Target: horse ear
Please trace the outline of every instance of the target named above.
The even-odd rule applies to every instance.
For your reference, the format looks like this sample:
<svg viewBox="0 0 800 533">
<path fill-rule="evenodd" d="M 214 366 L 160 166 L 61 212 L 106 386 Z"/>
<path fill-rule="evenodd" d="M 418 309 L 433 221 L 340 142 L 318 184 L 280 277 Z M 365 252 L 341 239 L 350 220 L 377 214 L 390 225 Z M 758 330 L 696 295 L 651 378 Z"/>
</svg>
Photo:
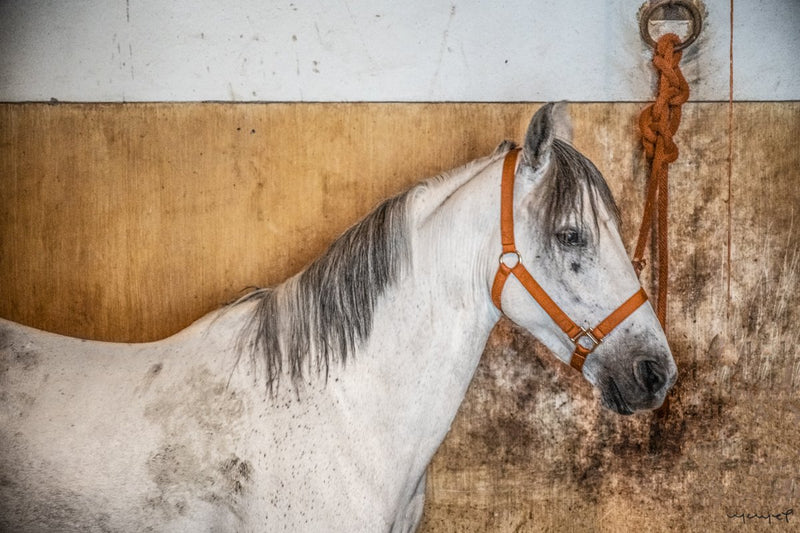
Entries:
<svg viewBox="0 0 800 533">
<path fill-rule="evenodd" d="M 549 154 L 554 137 L 553 111 L 554 103 L 548 103 L 541 107 L 533 116 L 530 123 L 524 140 L 522 154 L 524 163 L 535 170 L 541 169 L 549 161 Z"/>
<path fill-rule="evenodd" d="M 540 170 L 549 161 L 549 153 L 555 137 L 570 143 L 572 139 L 572 125 L 564 102 L 557 103 L 548 103 L 543 106 L 534 114 L 527 131 L 523 149 L 523 161 L 534 170 Z"/>
<path fill-rule="evenodd" d="M 554 134 L 556 138 L 571 144 L 573 137 L 573 128 L 570 116 L 567 107 L 567 102 L 563 101 L 553 104 L 552 114 L 554 126 Z"/>
</svg>

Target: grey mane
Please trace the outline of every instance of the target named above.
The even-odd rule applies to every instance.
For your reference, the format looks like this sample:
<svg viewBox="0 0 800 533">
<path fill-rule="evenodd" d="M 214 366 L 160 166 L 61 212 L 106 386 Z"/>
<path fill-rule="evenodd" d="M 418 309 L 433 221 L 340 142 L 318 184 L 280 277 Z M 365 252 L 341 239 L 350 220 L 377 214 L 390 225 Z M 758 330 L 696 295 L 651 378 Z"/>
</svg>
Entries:
<svg viewBox="0 0 800 533">
<path fill-rule="evenodd" d="M 248 351 L 254 363 L 263 362 L 267 386 L 272 393 L 286 365 L 292 381 L 296 386 L 306 372 L 324 373 L 327 379 L 331 363 L 336 360 L 345 363 L 361 341 L 370 337 L 374 308 L 378 298 L 398 278 L 409 257 L 406 215 L 409 191 L 383 202 L 371 214 L 349 229 L 331 245 L 325 253 L 294 278 L 275 288 L 257 290 L 239 301 L 257 301 L 257 306 L 240 334 L 237 345 L 239 355 Z"/>
<path fill-rule="evenodd" d="M 552 239 L 557 233 L 561 225 L 570 220 L 576 221 L 583 227 L 587 206 L 597 231 L 598 205 L 602 203 L 618 227 L 620 218 L 619 211 L 612 194 L 601 173 L 591 161 L 566 142 L 555 138 L 552 145 L 551 164 L 545 179 L 542 200 L 546 234 Z M 583 191 L 591 193 L 584 196 Z M 587 196 L 589 205 L 585 205 Z"/>
</svg>

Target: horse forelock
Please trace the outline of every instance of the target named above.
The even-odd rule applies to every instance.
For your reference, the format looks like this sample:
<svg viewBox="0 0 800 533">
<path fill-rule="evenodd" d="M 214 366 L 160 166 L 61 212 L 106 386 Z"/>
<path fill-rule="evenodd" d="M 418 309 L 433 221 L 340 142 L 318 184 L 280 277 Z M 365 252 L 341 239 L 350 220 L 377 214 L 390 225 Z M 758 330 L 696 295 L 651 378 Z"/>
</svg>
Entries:
<svg viewBox="0 0 800 533">
<path fill-rule="evenodd" d="M 283 373 L 288 374 L 295 385 L 307 374 L 324 374 L 327 380 L 332 362 L 344 363 L 353 355 L 358 345 L 370 336 L 376 302 L 389 286 L 397 280 L 409 258 L 407 219 L 407 205 L 411 190 L 380 203 L 375 210 L 340 236 L 326 251 L 297 276 L 274 288 L 257 290 L 239 301 L 257 301 L 255 308 L 242 329 L 237 344 L 239 355 L 247 352 L 253 362 L 264 368 L 267 386 L 273 393 Z"/>
<path fill-rule="evenodd" d="M 589 218 L 597 229 L 600 205 L 603 207 L 618 227 L 620 223 L 620 214 L 612 194 L 601 173 L 591 161 L 566 142 L 555 139 L 552 146 L 551 165 L 545 177 L 544 190 L 542 195 L 544 228 L 548 238 L 554 238 L 562 225 L 568 221 L 573 221 L 584 227 L 586 222 L 587 206 Z"/>
</svg>

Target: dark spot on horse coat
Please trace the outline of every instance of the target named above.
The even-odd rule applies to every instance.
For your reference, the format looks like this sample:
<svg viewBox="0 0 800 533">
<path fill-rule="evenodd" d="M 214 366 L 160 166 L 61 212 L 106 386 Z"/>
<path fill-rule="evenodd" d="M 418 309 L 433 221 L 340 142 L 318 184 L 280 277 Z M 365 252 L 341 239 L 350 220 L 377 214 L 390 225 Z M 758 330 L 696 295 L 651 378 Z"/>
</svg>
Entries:
<svg viewBox="0 0 800 533">
<path fill-rule="evenodd" d="M 157 488 L 146 497 L 145 505 L 171 519 L 188 512 L 187 495 L 220 506 L 237 517 L 240 496 L 246 492 L 251 480 L 253 469 L 249 461 L 235 454 L 237 427 L 244 410 L 244 403 L 236 392 L 228 389 L 225 381 L 204 368 L 195 368 L 182 380 L 175 381 L 173 385 L 158 393 L 155 399 L 145 408 L 145 418 L 162 428 L 164 435 L 162 444 L 151 453 L 147 463 L 148 474 Z M 159 365 L 154 365 L 148 371 L 148 377 L 165 370 L 155 371 Z"/>
<path fill-rule="evenodd" d="M 252 473 L 252 467 L 247 461 L 243 461 L 233 454 L 229 459 L 225 460 L 220 466 L 220 471 L 227 483 L 226 483 L 229 494 L 238 495 L 242 493 L 246 485 L 250 480 Z"/>
<path fill-rule="evenodd" d="M 580 263 L 576 262 L 572 262 L 570 265 L 570 269 L 575 273 L 579 273 L 581 269 L 581 267 Z"/>
<path fill-rule="evenodd" d="M 142 379 L 141 385 L 138 390 L 141 392 L 147 392 L 156 378 L 162 371 L 163 367 L 163 363 L 156 363 L 151 366 L 148 370 L 145 375 Z"/>
<path fill-rule="evenodd" d="M 29 346 L 20 345 L 20 342 L 15 342 L 11 334 L 7 328 L 0 327 L 0 372 L 7 372 L 12 366 L 20 368 L 24 371 L 29 371 L 35 368 L 39 365 L 40 359 L 39 354 Z"/>
<path fill-rule="evenodd" d="M 0 327 L 0 415 L 19 417 L 25 417 L 36 400 L 33 389 L 37 386 L 36 382 L 39 378 L 34 371 L 41 365 L 41 355 L 27 343 L 15 339 L 10 328 Z M 45 381 L 48 376 L 44 376 Z"/>
<path fill-rule="evenodd" d="M 147 498 L 148 507 L 161 512 L 170 519 L 183 515 L 188 511 L 187 495 L 215 504 L 222 505 L 235 515 L 239 515 L 238 504 L 241 496 L 248 490 L 253 470 L 249 462 L 233 454 L 221 460 L 215 465 L 206 461 L 187 444 L 168 444 L 155 451 L 147 463 L 148 470 L 158 489 Z"/>
<path fill-rule="evenodd" d="M 0 351 L 3 351 L 10 347 L 11 343 L 11 339 L 9 334 L 6 328 L 0 326 Z"/>
<path fill-rule="evenodd" d="M 34 369 L 39 363 L 39 358 L 38 354 L 32 351 L 22 351 L 15 354 L 15 359 L 17 363 L 21 366 L 23 370 L 28 371 Z"/>
</svg>

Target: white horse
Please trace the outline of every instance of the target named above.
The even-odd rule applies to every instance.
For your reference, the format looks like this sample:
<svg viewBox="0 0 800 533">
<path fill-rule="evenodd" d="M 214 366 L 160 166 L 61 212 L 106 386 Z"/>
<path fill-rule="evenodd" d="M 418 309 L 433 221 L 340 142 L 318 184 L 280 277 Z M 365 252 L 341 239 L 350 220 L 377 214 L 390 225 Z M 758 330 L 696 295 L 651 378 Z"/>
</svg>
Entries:
<svg viewBox="0 0 800 533">
<path fill-rule="evenodd" d="M 504 142 L 494 154 L 424 182 L 387 201 L 333 243 L 328 251 L 303 271 L 275 288 L 259 290 L 162 341 L 143 344 L 115 344 L 67 338 L 0 320 L 0 530 L 17 532 L 384 531 L 414 531 L 422 515 L 426 467 L 447 433 L 477 365 L 489 333 L 502 314 L 491 298 L 501 251 L 501 177 L 503 164 L 511 168 L 516 248 L 500 259 L 511 274 L 497 293 L 504 313 L 547 345 L 557 357 L 569 363 L 578 345 L 586 358 L 582 371 L 607 407 L 624 414 L 660 406 L 677 373 L 665 336 L 649 303 L 628 309 L 613 331 L 582 330 L 573 341 L 523 286 L 508 255 L 519 257 L 560 309 L 583 325 L 597 323 L 640 289 L 618 233 L 616 207 L 605 183 L 594 165 L 554 133 L 567 118 L 548 104 L 534 115 L 517 163 L 506 154 L 513 146 Z M 592 336 L 608 335 L 596 348 Z"/>
</svg>

